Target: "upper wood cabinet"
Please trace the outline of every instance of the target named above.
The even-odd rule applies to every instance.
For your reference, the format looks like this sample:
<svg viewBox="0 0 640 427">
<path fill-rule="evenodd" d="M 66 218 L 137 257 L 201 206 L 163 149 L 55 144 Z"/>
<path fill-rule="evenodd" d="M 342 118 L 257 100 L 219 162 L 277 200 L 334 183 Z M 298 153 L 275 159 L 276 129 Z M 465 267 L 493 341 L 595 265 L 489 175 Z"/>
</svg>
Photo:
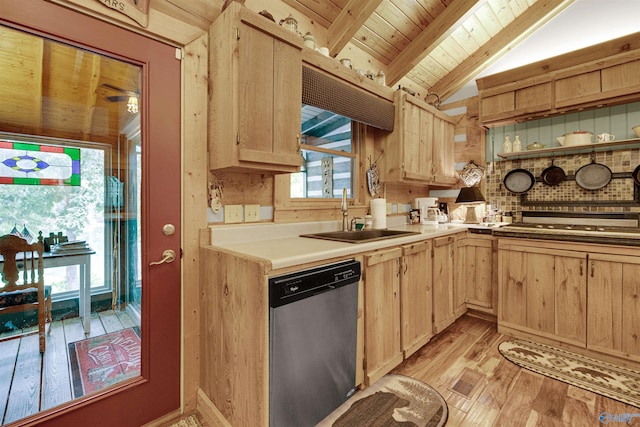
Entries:
<svg viewBox="0 0 640 427">
<path fill-rule="evenodd" d="M 480 106 L 480 121 L 485 125 L 500 125 L 561 114 L 584 109 L 640 101 L 640 32 L 620 38 L 489 76 L 481 78 L 476 81 L 479 90 Z"/>
<path fill-rule="evenodd" d="M 552 85 L 550 81 L 537 82 L 541 79 L 533 79 L 525 81 L 505 85 L 483 91 L 481 91 L 480 101 L 481 121 L 485 123 L 507 120 L 515 117 L 530 116 L 552 109 Z"/>
<path fill-rule="evenodd" d="M 456 183 L 457 179 L 454 168 L 454 142 L 455 122 L 448 116 L 425 102 L 398 89 L 395 94 L 396 114 L 394 131 L 383 138 L 383 147 L 384 153 L 381 159 L 381 180 L 389 182 L 419 183 L 439 185 L 452 185 Z"/>
<path fill-rule="evenodd" d="M 292 33 L 235 2 L 231 2 L 229 6 L 210 28 L 210 107 L 209 115 L 210 129 L 209 138 L 210 170 L 232 170 L 274 173 L 297 172 L 302 163 L 300 152 L 301 106 L 302 92 L 302 41 Z"/>
</svg>

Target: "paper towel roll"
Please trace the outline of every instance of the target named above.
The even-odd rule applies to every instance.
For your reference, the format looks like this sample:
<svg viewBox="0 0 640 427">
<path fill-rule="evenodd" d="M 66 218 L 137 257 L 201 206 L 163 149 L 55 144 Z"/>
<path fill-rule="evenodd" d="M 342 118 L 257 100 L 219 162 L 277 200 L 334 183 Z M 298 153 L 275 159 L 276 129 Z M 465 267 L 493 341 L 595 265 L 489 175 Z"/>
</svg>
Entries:
<svg viewBox="0 0 640 427">
<path fill-rule="evenodd" d="M 373 218 L 373 229 L 386 229 L 386 199 L 379 198 L 377 199 L 371 199 L 371 214 Z"/>
</svg>

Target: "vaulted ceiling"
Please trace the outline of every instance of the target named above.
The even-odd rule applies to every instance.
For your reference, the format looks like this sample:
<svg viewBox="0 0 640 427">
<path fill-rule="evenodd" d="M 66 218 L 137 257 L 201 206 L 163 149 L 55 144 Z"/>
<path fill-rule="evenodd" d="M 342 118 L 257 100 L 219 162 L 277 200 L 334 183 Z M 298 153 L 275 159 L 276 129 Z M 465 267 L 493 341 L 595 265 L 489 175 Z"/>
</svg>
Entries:
<svg viewBox="0 0 640 427">
<path fill-rule="evenodd" d="M 403 78 L 428 91 L 446 99 L 529 35 L 574 2 L 574 0 L 281 0 L 295 16 L 302 16 L 326 29 L 327 41 L 331 56 L 336 57 L 350 43 L 385 66 L 387 85 L 394 86 Z M 151 7 L 175 16 L 180 13 L 194 25 L 205 27 L 217 17 L 224 6 L 221 0 L 151 0 Z M 264 0 L 240 0 L 253 10 L 263 5 L 268 9 L 269 2 Z"/>
</svg>

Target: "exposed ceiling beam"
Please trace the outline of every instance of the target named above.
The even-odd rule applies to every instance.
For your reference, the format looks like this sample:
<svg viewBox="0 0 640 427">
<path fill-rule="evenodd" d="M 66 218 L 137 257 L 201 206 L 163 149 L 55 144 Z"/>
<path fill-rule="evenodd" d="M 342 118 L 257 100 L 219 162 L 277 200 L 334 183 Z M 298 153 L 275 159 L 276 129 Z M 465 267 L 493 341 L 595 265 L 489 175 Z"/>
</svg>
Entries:
<svg viewBox="0 0 640 427">
<path fill-rule="evenodd" d="M 329 34 L 328 47 L 330 52 L 330 56 L 334 57 L 349 43 L 351 39 L 373 13 L 383 0 L 350 0 L 329 27 L 327 33 Z"/>
<path fill-rule="evenodd" d="M 574 2 L 576 0 L 538 0 L 519 16 L 479 49 L 430 88 L 430 92 L 436 93 L 444 100 L 460 89 L 476 76 L 498 60 L 502 56 Z"/>
<path fill-rule="evenodd" d="M 482 3 L 478 0 L 455 0 L 404 49 L 389 65 L 387 69 L 387 83 L 392 87 L 431 52 L 447 37 L 454 31 L 459 23 L 467 16 L 474 12 Z"/>
<path fill-rule="evenodd" d="M 93 116 L 95 112 L 100 77 L 101 55 L 91 55 L 91 71 L 89 79 L 87 94 L 87 99 L 85 107 L 85 115 L 82 130 L 82 136 L 91 136 L 93 121 Z"/>
</svg>

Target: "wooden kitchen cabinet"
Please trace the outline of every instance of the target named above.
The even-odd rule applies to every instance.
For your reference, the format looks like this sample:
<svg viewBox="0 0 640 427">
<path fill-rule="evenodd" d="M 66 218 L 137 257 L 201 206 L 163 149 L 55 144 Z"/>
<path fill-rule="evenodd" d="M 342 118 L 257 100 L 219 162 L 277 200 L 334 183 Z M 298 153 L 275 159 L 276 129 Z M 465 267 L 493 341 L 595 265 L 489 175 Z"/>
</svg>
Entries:
<svg viewBox="0 0 640 427">
<path fill-rule="evenodd" d="M 589 299 L 587 305 L 588 316 L 587 327 L 587 348 L 597 351 L 640 361 L 640 259 L 636 256 L 624 256 L 613 254 L 594 253 L 589 255 L 588 276 L 588 291 Z"/>
<path fill-rule="evenodd" d="M 423 183 L 429 184 L 450 185 L 455 184 L 457 180 L 454 168 L 454 153 L 453 146 L 454 142 L 455 122 L 450 117 L 423 101 L 398 89 L 393 97 L 396 105 L 396 113 L 394 131 L 384 137 L 383 144 L 384 154 L 381 159 L 382 178 L 388 182 Z"/>
<path fill-rule="evenodd" d="M 209 32 L 210 50 L 210 130 L 209 134 L 210 170 L 231 170 L 273 173 L 297 172 L 302 163 L 300 144 L 302 86 L 302 42 L 295 35 L 233 1 L 211 27 Z"/>
<path fill-rule="evenodd" d="M 535 116 L 539 113 L 552 109 L 552 85 L 548 77 L 540 77 L 515 83 L 511 83 L 497 87 L 479 91 L 481 92 L 480 102 L 480 115 L 482 123 L 497 122 L 515 117 L 530 116 Z"/>
<path fill-rule="evenodd" d="M 497 314 L 498 299 L 497 276 L 497 239 L 490 235 L 468 234 L 464 237 L 457 240 L 457 270 L 458 276 L 456 280 L 460 283 L 460 287 L 465 291 L 465 302 L 469 308 L 491 314 Z"/>
<path fill-rule="evenodd" d="M 567 112 L 638 101 L 640 91 L 640 49 L 630 48 L 628 42 L 612 41 L 582 49 L 503 72 L 481 78 L 476 81 L 479 90 L 480 108 L 480 120 L 484 126 L 500 125 L 538 118 L 563 114 Z"/>
<path fill-rule="evenodd" d="M 455 236 L 438 237 L 433 239 L 432 261 L 433 269 L 433 319 L 434 333 L 439 333 L 454 322 L 460 316 L 467 310 L 464 304 L 464 290 L 462 284 L 455 280 L 455 274 L 454 267 L 456 266 L 455 257 L 456 249 Z"/>
<path fill-rule="evenodd" d="M 432 263 L 431 258 L 432 240 L 426 240 L 402 247 L 402 271 L 400 283 L 401 307 L 401 341 L 404 358 L 408 358 L 412 354 L 427 343 L 433 335 Z"/>
<path fill-rule="evenodd" d="M 381 250 L 364 256 L 364 290 L 365 370 L 365 384 L 371 385 L 402 362 L 400 306 L 400 271 L 401 259 L 403 250 L 399 246 L 391 249 Z"/>
<path fill-rule="evenodd" d="M 499 327 L 533 334 L 552 339 L 557 339 L 575 346 L 584 348 L 586 344 L 587 318 L 587 278 L 586 271 L 587 253 L 580 251 L 568 251 L 547 242 L 536 241 L 533 245 L 517 239 L 512 240 L 500 239 L 498 244 L 499 282 L 499 306 L 498 315 Z"/>
</svg>

